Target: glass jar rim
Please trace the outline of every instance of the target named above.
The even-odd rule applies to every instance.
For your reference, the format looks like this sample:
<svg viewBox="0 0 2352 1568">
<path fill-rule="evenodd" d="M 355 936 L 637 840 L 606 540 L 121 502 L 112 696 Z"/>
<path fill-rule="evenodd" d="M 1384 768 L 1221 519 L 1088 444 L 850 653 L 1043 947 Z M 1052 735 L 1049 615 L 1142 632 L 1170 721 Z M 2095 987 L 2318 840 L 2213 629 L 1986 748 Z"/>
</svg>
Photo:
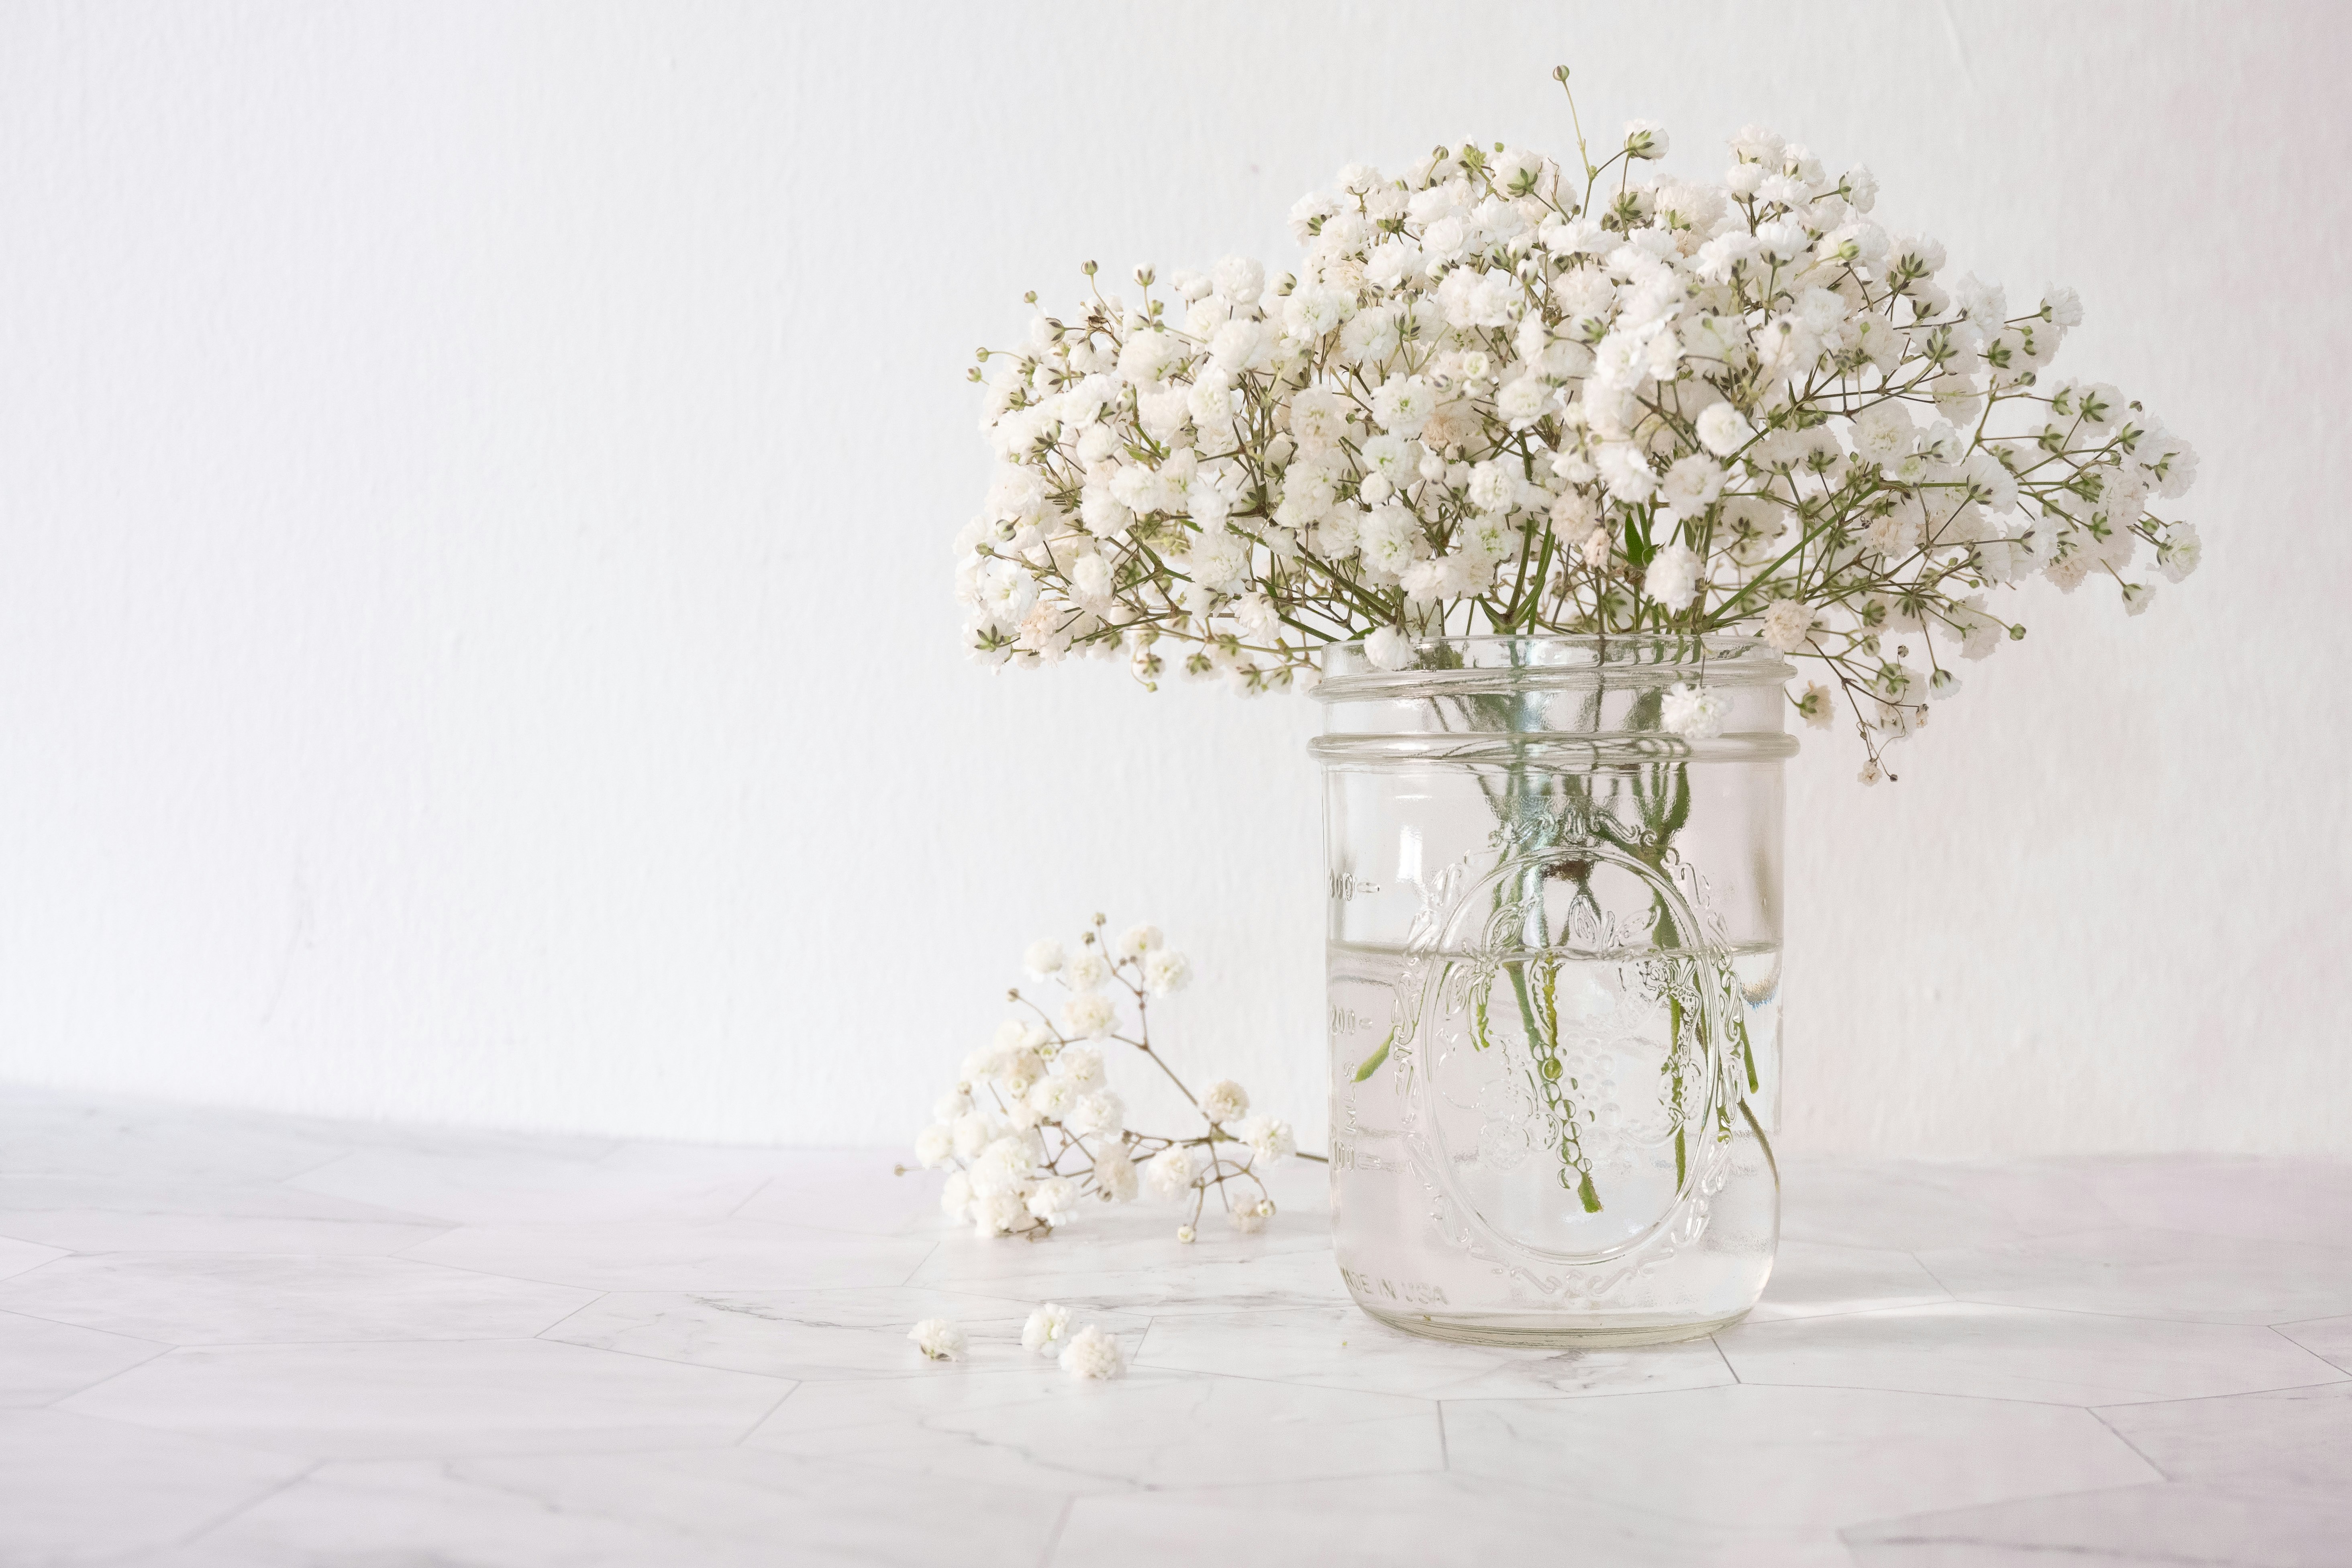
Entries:
<svg viewBox="0 0 2352 1568">
<path fill-rule="evenodd" d="M 1691 634 L 1630 633 L 1604 635 L 1481 635 L 1415 638 L 1412 641 L 1412 663 L 1392 670 L 1372 663 L 1363 640 L 1328 644 L 1320 651 L 1321 679 L 1313 693 L 1319 701 L 1348 700 L 1428 688 L 1580 686 L 1631 676 L 1645 685 L 1660 682 L 1744 686 L 1785 684 L 1796 672 L 1785 658 L 1755 637 L 1722 633 Z"/>
</svg>

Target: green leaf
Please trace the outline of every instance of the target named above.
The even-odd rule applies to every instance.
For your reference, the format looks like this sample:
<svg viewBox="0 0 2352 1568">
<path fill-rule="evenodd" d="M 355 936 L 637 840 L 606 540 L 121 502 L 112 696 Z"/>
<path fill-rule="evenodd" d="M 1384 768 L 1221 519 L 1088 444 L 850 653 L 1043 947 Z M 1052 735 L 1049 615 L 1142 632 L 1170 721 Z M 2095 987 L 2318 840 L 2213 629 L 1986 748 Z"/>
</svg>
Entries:
<svg viewBox="0 0 2352 1568">
<path fill-rule="evenodd" d="M 1353 1081 L 1360 1083 L 1366 1080 L 1377 1071 L 1389 1057 L 1395 1032 L 1393 1027 L 1375 1052 L 1362 1063 L 1354 1074 Z"/>
</svg>

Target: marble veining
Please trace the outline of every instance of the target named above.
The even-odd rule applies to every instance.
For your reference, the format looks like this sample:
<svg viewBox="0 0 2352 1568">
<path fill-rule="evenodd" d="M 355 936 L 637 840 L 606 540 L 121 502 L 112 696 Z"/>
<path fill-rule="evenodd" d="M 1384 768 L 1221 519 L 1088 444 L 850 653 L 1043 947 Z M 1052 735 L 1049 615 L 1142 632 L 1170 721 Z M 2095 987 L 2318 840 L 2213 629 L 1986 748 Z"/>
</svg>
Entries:
<svg viewBox="0 0 2352 1568">
<path fill-rule="evenodd" d="M 892 1174 L 899 1154 L 732 1149 L 369 1126 L 0 1090 L 0 1563 L 175 1568 L 832 1563 L 1028 1565 L 1572 1561 L 1612 1564 L 2341 1563 L 2352 1515 L 2352 1166 L 2231 1157 L 1956 1164 L 1790 1161 L 1781 1263 L 1759 1309 L 1712 1339 L 1643 1352 L 1509 1350 L 1444 1344 L 1386 1330 L 1350 1305 L 1331 1265 L 1319 1167 L 1280 1172 L 1269 1229 L 1175 1242 L 1173 1212 L 1150 1204 L 1095 1209 L 1047 1243 L 980 1242 L 936 1215 L 937 1176 Z M 1131 1363 L 1125 1379 L 1082 1384 L 1018 1344 L 1024 1316 L 1050 1298 L 1118 1338 Z M 928 1363 L 904 1337 L 920 1317 L 952 1318 L 971 1340 L 965 1362 Z"/>
</svg>

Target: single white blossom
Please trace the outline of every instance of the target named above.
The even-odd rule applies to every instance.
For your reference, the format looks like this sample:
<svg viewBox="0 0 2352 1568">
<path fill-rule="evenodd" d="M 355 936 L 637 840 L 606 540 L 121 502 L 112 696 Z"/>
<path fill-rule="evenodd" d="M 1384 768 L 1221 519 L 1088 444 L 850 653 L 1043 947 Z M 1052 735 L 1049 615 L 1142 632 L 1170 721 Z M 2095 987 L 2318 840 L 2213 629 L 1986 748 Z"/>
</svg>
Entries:
<svg viewBox="0 0 2352 1568">
<path fill-rule="evenodd" d="M 1687 608 L 1695 600 L 1700 576 L 1701 561 L 1695 552 L 1681 544 L 1670 544 L 1656 552 L 1644 573 L 1643 591 L 1673 613 Z"/>
<path fill-rule="evenodd" d="M 1113 1138 L 1124 1130 L 1125 1110 L 1120 1098 L 1109 1089 L 1098 1089 L 1078 1098 L 1062 1120 L 1073 1133 L 1088 1138 Z"/>
<path fill-rule="evenodd" d="M 1783 654 L 1795 653 L 1806 644 L 1814 616 L 1812 608 L 1798 600 L 1783 598 L 1773 601 L 1767 608 L 1758 633 L 1769 646 Z"/>
<path fill-rule="evenodd" d="M 1184 954 L 1161 946 L 1147 953 L 1142 962 L 1145 985 L 1152 995 L 1165 997 L 1183 989 L 1192 980 L 1192 966 Z"/>
<path fill-rule="evenodd" d="M 1097 1187 L 1114 1202 L 1131 1202 L 1139 1194 L 1139 1181 L 1135 1163 L 1118 1147 L 1111 1147 L 1097 1155 L 1092 1166 L 1092 1173 Z"/>
<path fill-rule="evenodd" d="M 1249 1098 L 1242 1087 L 1231 1080 L 1220 1079 L 1211 1084 L 1200 1098 L 1201 1111 L 1213 1122 L 1223 1124 L 1237 1121 L 1248 1112 Z"/>
<path fill-rule="evenodd" d="M 1039 1117 L 1047 1120 L 1061 1120 L 1068 1115 L 1081 1096 L 1082 1089 L 1072 1078 L 1055 1073 L 1043 1079 L 1031 1088 L 1026 1098 L 1027 1107 Z"/>
<path fill-rule="evenodd" d="M 1023 1347 L 1031 1353 L 1049 1357 L 1057 1356 L 1069 1342 L 1070 1310 L 1057 1303 L 1046 1302 L 1033 1310 L 1024 1322 L 1022 1337 Z"/>
<path fill-rule="evenodd" d="M 1154 1196 L 1164 1200 L 1173 1198 L 1191 1189 L 1202 1170 L 1194 1149 L 1186 1145 L 1171 1145 L 1153 1156 L 1145 1165 L 1144 1183 Z"/>
<path fill-rule="evenodd" d="M 1253 1148 L 1258 1157 L 1268 1162 L 1276 1162 L 1289 1158 L 1296 1152 L 1295 1138 L 1288 1123 L 1275 1118 L 1261 1115 L 1250 1118 L 1231 1129 Z"/>
<path fill-rule="evenodd" d="M 1661 725 L 1669 731 L 1691 740 L 1713 739 L 1720 735 L 1728 706 L 1727 699 L 1705 687 L 1678 682 L 1664 694 L 1661 710 Z"/>
<path fill-rule="evenodd" d="M 967 1348 L 966 1337 L 960 1328 L 947 1320 L 932 1318 L 920 1321 L 910 1329 L 908 1337 L 926 1358 L 936 1361 L 951 1361 L 962 1359 Z"/>
<path fill-rule="evenodd" d="M 1718 457 L 1728 458 L 1754 438 L 1754 432 L 1733 404 L 1724 402 L 1712 405 L 1701 412 L 1696 425 L 1696 433 L 1701 445 L 1709 452 Z"/>
<path fill-rule="evenodd" d="M 1061 1024 L 1065 1033 L 1080 1037 L 1097 1037 L 1109 1032 L 1117 1021 L 1116 1010 L 1110 1000 L 1097 992 L 1080 992 L 1068 996 L 1061 1010 Z"/>
<path fill-rule="evenodd" d="M 1088 1325 L 1070 1339 L 1059 1355 L 1058 1363 L 1064 1372 L 1080 1380 L 1108 1380 L 1122 1377 L 1126 1369 L 1125 1356 L 1117 1341 L 1095 1325 Z"/>
<path fill-rule="evenodd" d="M 1089 991 L 1097 989 L 1108 980 L 1110 971 L 1109 963 L 1097 947 L 1088 945 L 1070 955 L 1061 967 L 1061 976 L 1064 984 L 1074 991 Z"/>
</svg>

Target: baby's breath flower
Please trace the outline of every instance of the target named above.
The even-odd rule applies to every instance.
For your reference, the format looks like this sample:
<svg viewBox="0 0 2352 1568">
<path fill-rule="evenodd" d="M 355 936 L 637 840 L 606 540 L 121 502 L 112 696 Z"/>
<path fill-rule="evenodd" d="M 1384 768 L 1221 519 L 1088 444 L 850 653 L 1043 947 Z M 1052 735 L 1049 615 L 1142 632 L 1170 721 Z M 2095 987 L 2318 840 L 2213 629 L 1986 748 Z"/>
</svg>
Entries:
<svg viewBox="0 0 2352 1568">
<path fill-rule="evenodd" d="M 985 365 L 982 426 L 998 460 L 978 514 L 960 533 L 955 584 L 974 659 L 1033 668 L 1082 652 L 1121 657 L 1147 686 L 1181 672 L 1222 679 L 1246 693 L 1311 686 L 1322 644 L 1359 640 L 1374 669 L 1412 668 L 1419 640 L 1504 630 L 1527 636 L 1755 634 L 1822 677 L 1793 700 L 1809 724 L 1827 724 L 1839 691 L 1870 752 L 1913 731 L 1932 679 L 1892 699 L 1878 691 L 1877 605 L 1902 604 L 1910 626 L 1960 631 L 1964 657 L 1981 658 L 2022 631 L 1970 602 L 2043 578 L 2068 593 L 2095 574 L 2116 582 L 2129 614 L 2146 610 L 2153 584 L 2126 581 L 2142 542 L 2169 582 L 2196 569 L 2200 542 L 2168 508 L 2195 482 L 2197 453 L 2114 386 L 2053 378 L 2048 367 L 2084 311 L 2071 289 L 2014 310 L 1998 285 L 1948 274 L 1941 243 L 1882 226 L 1868 169 L 1830 176 L 1822 159 L 1759 126 L 1738 132 L 1719 181 L 1654 174 L 1672 145 L 1663 126 L 1636 120 L 1595 172 L 1530 151 L 1465 145 L 1395 175 L 1358 164 L 1292 209 L 1305 257 L 1285 278 L 1243 257 L 1170 277 L 1173 296 L 1099 293 Z M 1039 943 L 1031 968 L 1042 977 L 1074 961 Z M 1111 958 L 1142 959 L 1149 945 L 1112 944 Z"/>
<path fill-rule="evenodd" d="M 1249 1099 L 1243 1088 L 1231 1080 L 1221 1079 L 1210 1085 L 1201 1097 L 1201 1110 L 1212 1122 L 1223 1124 L 1236 1121 L 1248 1111 Z"/>
<path fill-rule="evenodd" d="M 1285 1159 L 1297 1152 L 1289 1125 L 1264 1115 L 1243 1121 L 1248 1097 L 1226 1079 L 1212 1083 L 1196 1104 L 1201 1124 L 1181 1136 L 1129 1131 L 1125 1101 L 1108 1085 L 1105 1052 L 1131 1048 L 1153 1056 L 1158 1071 L 1175 1077 L 1175 1067 L 1150 1044 L 1151 1001 L 1182 988 L 1191 980 L 1191 963 L 1150 925 L 1131 926 L 1114 941 L 1104 938 L 1108 921 L 1101 915 L 1073 948 L 1037 942 L 1024 956 L 1031 972 L 1059 974 L 1068 991 L 1056 1023 L 1015 990 L 1011 999 L 1031 1010 L 1001 1022 L 988 1044 L 969 1053 L 957 1088 L 935 1102 L 933 1119 L 914 1138 L 918 1163 L 948 1169 L 940 1208 L 982 1240 L 1016 1236 L 1041 1241 L 1081 1215 L 1084 1201 L 1131 1202 L 1148 1180 L 1156 1196 L 1193 1195 L 1195 1218 L 1212 1190 L 1226 1206 L 1271 1214 L 1255 1163 Z M 1133 1034 L 1113 1035 L 1118 1010 L 1102 988 L 1115 980 L 1134 994 Z M 1250 1156 L 1222 1154 L 1238 1141 L 1250 1146 Z"/>
<path fill-rule="evenodd" d="M 967 1348 L 966 1336 L 961 1329 L 947 1320 L 932 1318 L 920 1321 L 910 1329 L 908 1337 L 927 1358 L 936 1361 L 951 1361 L 962 1359 Z"/>
<path fill-rule="evenodd" d="M 1122 1377 L 1127 1367 L 1124 1353 L 1117 1341 L 1096 1325 L 1088 1325 L 1072 1338 L 1059 1354 L 1058 1363 L 1063 1372 L 1081 1380 L 1108 1380 Z"/>
<path fill-rule="evenodd" d="M 1081 1092 L 1101 1083 L 1105 1072 L 1100 1049 L 1088 1045 L 1070 1044 L 1063 1047 L 1055 1055 L 1051 1065 L 1051 1073 L 1056 1078 L 1066 1079 Z"/>
<path fill-rule="evenodd" d="M 1032 1353 L 1045 1356 L 1057 1356 L 1069 1342 L 1070 1310 L 1057 1303 L 1046 1302 L 1034 1309 L 1024 1322 L 1022 1337 L 1023 1347 Z"/>
<path fill-rule="evenodd" d="M 1784 654 L 1794 654 L 1805 645 L 1814 616 L 1814 609 L 1800 601 L 1783 598 L 1773 601 L 1767 608 L 1759 627 L 1759 635 L 1769 646 Z"/>
<path fill-rule="evenodd" d="M 1182 989 L 1190 983 L 1192 972 L 1189 960 L 1181 953 L 1161 946 L 1148 952 L 1143 959 L 1143 969 L 1146 986 L 1153 995 L 1164 997 Z"/>
<path fill-rule="evenodd" d="M 1724 697 L 1704 687 L 1678 682 L 1664 695 L 1660 722 L 1666 731 L 1691 740 L 1713 739 L 1720 735 L 1728 704 Z"/>
<path fill-rule="evenodd" d="M 1270 1162 L 1276 1162 L 1289 1158 L 1297 1152 L 1294 1136 L 1289 1123 L 1271 1117 L 1252 1117 L 1231 1129 L 1253 1148 L 1259 1158 Z"/>
<path fill-rule="evenodd" d="M 1096 1157 L 1090 1171 L 1097 1190 L 1112 1202 L 1130 1202 L 1138 1195 L 1139 1182 L 1135 1164 L 1118 1147 L 1107 1149 Z"/>
<path fill-rule="evenodd" d="M 1106 1089 L 1099 1089 L 1077 1098 L 1064 1119 L 1070 1131 L 1083 1137 L 1103 1138 L 1114 1137 L 1124 1129 L 1124 1104 L 1118 1095 Z"/>
<path fill-rule="evenodd" d="M 1200 1166 L 1195 1150 L 1188 1145 L 1174 1145 L 1161 1151 L 1147 1163 L 1144 1174 L 1145 1183 L 1154 1196 L 1164 1200 L 1173 1198 L 1191 1189 L 1200 1172 Z"/>
<path fill-rule="evenodd" d="M 1108 1034 L 1116 1023 L 1116 1010 L 1108 998 L 1094 992 L 1081 992 L 1070 995 L 1064 1004 L 1061 1012 L 1061 1026 L 1066 1034 L 1080 1037 L 1096 1037 Z"/>
</svg>

